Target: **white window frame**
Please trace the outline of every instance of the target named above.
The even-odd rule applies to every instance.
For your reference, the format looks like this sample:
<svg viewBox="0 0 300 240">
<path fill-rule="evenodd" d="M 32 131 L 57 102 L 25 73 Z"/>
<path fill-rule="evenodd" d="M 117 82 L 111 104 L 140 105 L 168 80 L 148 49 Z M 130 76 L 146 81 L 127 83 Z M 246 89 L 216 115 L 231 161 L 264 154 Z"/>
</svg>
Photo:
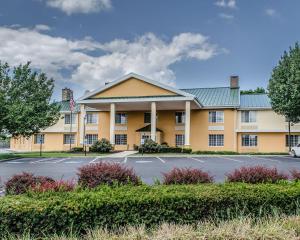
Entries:
<svg viewBox="0 0 300 240">
<path fill-rule="evenodd" d="M 245 110 L 241 111 L 241 122 L 244 123 L 255 123 L 256 121 L 256 111 L 250 110 Z"/>
<path fill-rule="evenodd" d="M 176 148 L 177 146 L 181 147 L 179 146 L 184 146 L 185 144 L 185 135 L 183 134 L 176 134 L 175 137 L 175 144 Z"/>
<path fill-rule="evenodd" d="M 87 146 L 88 145 L 93 145 L 97 140 L 98 142 L 98 134 L 86 134 L 85 137 Z"/>
<path fill-rule="evenodd" d="M 242 147 L 257 147 L 258 145 L 258 137 L 257 135 L 249 134 L 243 134 L 241 137 Z"/>
<path fill-rule="evenodd" d="M 224 147 L 224 134 L 209 134 L 208 141 L 209 148 L 210 147 Z"/>
<path fill-rule="evenodd" d="M 127 134 L 115 134 L 115 145 L 127 145 Z"/>
<path fill-rule="evenodd" d="M 71 113 L 65 113 L 64 116 L 64 124 L 66 125 L 70 125 L 71 123 Z M 76 114 L 74 113 L 72 113 L 72 124 L 75 124 L 76 122 Z"/>
<path fill-rule="evenodd" d="M 224 123 L 224 111 L 209 111 L 209 122 L 212 123 Z"/>
<path fill-rule="evenodd" d="M 87 122 L 85 123 L 90 124 L 97 124 L 98 122 L 98 113 L 94 113 L 88 112 L 86 115 L 86 120 Z"/>
<path fill-rule="evenodd" d="M 175 123 L 178 124 L 176 125 L 185 124 L 185 112 L 183 111 L 179 111 L 175 112 Z M 177 116 L 180 114 L 182 116 Z"/>
<path fill-rule="evenodd" d="M 44 144 L 45 142 L 45 134 L 35 134 L 34 137 L 34 144 Z"/>
<path fill-rule="evenodd" d="M 128 121 L 128 114 L 126 113 L 116 113 L 115 118 L 115 124 L 117 124 L 126 125 Z M 120 122 L 118 122 L 118 119 L 120 119 Z M 119 116 L 121 117 L 118 117 Z"/>
<path fill-rule="evenodd" d="M 291 147 L 294 147 L 298 145 L 299 143 L 300 145 L 300 135 L 293 135 L 289 136 L 291 137 Z M 286 135 L 286 147 L 289 147 L 289 143 L 288 139 L 289 135 Z"/>
<path fill-rule="evenodd" d="M 70 140 L 71 142 L 71 144 L 75 144 L 75 134 L 64 134 L 63 139 L 63 143 L 66 144 L 70 144 Z"/>
</svg>

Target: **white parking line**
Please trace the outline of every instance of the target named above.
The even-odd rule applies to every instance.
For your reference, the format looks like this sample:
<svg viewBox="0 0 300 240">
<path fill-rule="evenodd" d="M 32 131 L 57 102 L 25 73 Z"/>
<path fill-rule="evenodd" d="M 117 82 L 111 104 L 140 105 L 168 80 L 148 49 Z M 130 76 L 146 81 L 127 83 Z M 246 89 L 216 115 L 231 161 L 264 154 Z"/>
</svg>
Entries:
<svg viewBox="0 0 300 240">
<path fill-rule="evenodd" d="M 124 163 L 127 163 L 128 158 L 126 157 L 125 156 Z"/>
<path fill-rule="evenodd" d="M 267 160 L 273 162 L 282 163 L 278 160 L 272 159 L 264 157 L 260 157 L 259 155 L 259 157 L 255 156 L 251 156 L 257 159 Z"/>
<path fill-rule="evenodd" d="M 220 156 L 216 156 L 219 158 L 228 160 L 237 162 L 241 163 L 245 162 L 244 161 L 232 158 Z"/>
<path fill-rule="evenodd" d="M 33 163 L 33 164 L 42 162 L 47 161 L 54 159 L 55 158 L 43 158 L 45 159 L 40 159 L 36 161 L 32 161 L 29 163 Z"/>
<path fill-rule="evenodd" d="M 205 161 L 191 157 L 188 158 L 202 163 L 205 163 Z"/>
<path fill-rule="evenodd" d="M 166 163 L 165 160 L 161 159 L 163 158 L 157 157 L 155 158 L 159 159 L 162 163 Z"/>
<path fill-rule="evenodd" d="M 53 161 L 53 163 L 57 163 L 62 162 L 62 161 L 72 159 L 69 157 L 67 158 L 63 158 L 56 161 Z"/>
<path fill-rule="evenodd" d="M 64 162 L 62 163 L 68 164 L 72 164 L 81 163 L 83 161 L 66 161 L 68 162 Z"/>
<path fill-rule="evenodd" d="M 136 161 L 136 163 L 151 163 L 153 161 L 140 160 L 142 161 Z"/>
<path fill-rule="evenodd" d="M 21 164 L 26 162 L 24 162 L 17 161 L 11 162 L 13 161 L 9 161 L 4 163 L 15 164 Z"/>
<path fill-rule="evenodd" d="M 97 157 L 90 161 L 89 164 L 94 163 L 96 163 L 94 162 L 101 158 L 100 156 L 98 157 Z"/>
</svg>

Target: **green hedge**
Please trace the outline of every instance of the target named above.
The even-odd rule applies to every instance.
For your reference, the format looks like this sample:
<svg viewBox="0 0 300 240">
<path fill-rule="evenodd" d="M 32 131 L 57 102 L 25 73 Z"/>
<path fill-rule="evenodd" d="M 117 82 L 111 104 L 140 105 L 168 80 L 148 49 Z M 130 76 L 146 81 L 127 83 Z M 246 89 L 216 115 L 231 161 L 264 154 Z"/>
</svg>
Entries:
<svg viewBox="0 0 300 240">
<path fill-rule="evenodd" d="M 58 233 L 74 231 L 82 231 L 96 227 L 105 227 L 112 228 L 127 225 L 143 224 L 150 226 L 161 222 L 184 223 L 194 223 L 200 220 L 211 218 L 227 219 L 233 217 L 250 214 L 254 216 L 268 215 L 275 212 L 289 215 L 297 213 L 299 209 L 300 193 L 300 183 L 283 183 L 281 184 L 260 184 L 256 185 L 238 184 L 213 184 L 170 186 L 144 186 L 102 187 L 94 191 L 82 190 L 64 193 L 49 193 L 13 196 L 7 196 L 0 199 L 0 234 L 5 232 L 16 233 L 29 232 L 37 235 Z"/>
</svg>

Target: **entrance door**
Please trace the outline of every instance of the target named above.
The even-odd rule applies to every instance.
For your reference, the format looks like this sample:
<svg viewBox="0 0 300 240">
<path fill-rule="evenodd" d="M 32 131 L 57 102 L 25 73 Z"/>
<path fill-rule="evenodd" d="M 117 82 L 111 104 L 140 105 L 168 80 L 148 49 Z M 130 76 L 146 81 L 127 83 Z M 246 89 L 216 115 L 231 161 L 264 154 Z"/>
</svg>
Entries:
<svg viewBox="0 0 300 240">
<path fill-rule="evenodd" d="M 143 144 L 144 144 L 144 143 L 146 139 L 150 139 L 150 134 L 148 133 L 141 133 L 140 143 Z"/>
</svg>

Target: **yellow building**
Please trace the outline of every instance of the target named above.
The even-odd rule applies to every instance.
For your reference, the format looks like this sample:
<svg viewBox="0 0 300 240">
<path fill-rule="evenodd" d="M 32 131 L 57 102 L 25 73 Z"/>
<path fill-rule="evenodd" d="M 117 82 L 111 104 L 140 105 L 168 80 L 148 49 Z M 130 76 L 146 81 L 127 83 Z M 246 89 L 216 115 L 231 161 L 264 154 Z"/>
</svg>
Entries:
<svg viewBox="0 0 300 240">
<path fill-rule="evenodd" d="M 144 139 L 150 138 L 159 143 L 166 143 L 170 146 L 183 146 L 195 150 L 218 151 L 257 152 L 288 152 L 287 134 L 288 124 L 283 117 L 278 115 L 272 110 L 267 94 L 240 94 L 238 76 L 230 77 L 229 87 L 178 89 L 171 87 L 136 74 L 131 73 L 92 92 L 88 92 L 77 101 L 77 106 L 72 118 L 70 113 L 68 94 L 69 89 L 64 89 L 61 105 L 62 118 L 54 125 L 28 139 L 20 137 L 11 140 L 11 148 L 15 150 L 38 151 L 41 145 L 44 151 L 58 151 L 69 150 L 71 141 L 71 147 L 82 146 L 85 141 L 88 146 L 100 138 L 106 138 L 114 145 L 116 150 L 133 150 L 135 146 L 139 146 Z M 300 124 L 296 124 L 291 127 L 292 135 L 292 146 L 300 142 Z M 70 128 L 72 119 L 72 131 Z"/>
</svg>

